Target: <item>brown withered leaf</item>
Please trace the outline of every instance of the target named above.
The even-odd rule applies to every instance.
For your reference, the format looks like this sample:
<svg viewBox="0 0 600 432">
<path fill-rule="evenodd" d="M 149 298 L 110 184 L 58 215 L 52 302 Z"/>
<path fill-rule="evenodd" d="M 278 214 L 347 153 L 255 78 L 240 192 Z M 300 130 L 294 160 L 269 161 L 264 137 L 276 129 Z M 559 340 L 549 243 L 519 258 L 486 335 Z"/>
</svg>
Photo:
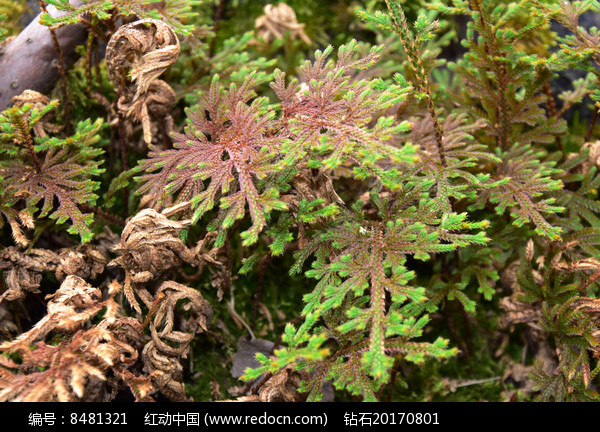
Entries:
<svg viewBox="0 0 600 432">
<path fill-rule="evenodd" d="M 213 249 L 207 253 L 201 255 L 200 257 L 212 265 L 211 268 L 212 274 L 210 283 L 212 287 L 217 288 L 217 299 L 221 301 L 225 292 L 229 292 L 231 288 L 232 278 L 231 279 L 232 269 L 232 255 L 230 243 L 226 241 L 223 246 L 219 248 Z"/>
<path fill-rule="evenodd" d="M 298 23 L 296 15 L 293 9 L 288 5 L 284 3 L 280 3 L 277 6 L 269 5 L 264 6 L 264 14 L 255 20 L 255 25 L 256 31 L 258 36 L 264 39 L 267 44 L 271 43 L 274 39 L 283 37 L 284 33 L 289 32 L 291 39 L 301 38 L 308 46 L 312 43 L 304 31 L 304 24 Z"/>
<path fill-rule="evenodd" d="M 84 279 L 94 279 L 103 273 L 105 267 L 108 263 L 110 258 L 106 249 L 87 243 L 73 248 L 66 248 L 59 250 L 58 256 L 59 260 L 55 275 L 59 281 L 63 280 L 69 275 L 74 275 Z"/>
<path fill-rule="evenodd" d="M 584 297 L 579 297 L 576 303 L 575 310 L 581 310 L 585 312 L 590 315 L 593 315 L 600 318 L 600 299 L 596 298 Z"/>
<path fill-rule="evenodd" d="M 211 395 L 214 400 L 217 400 L 221 398 L 221 393 L 220 386 L 218 382 L 215 378 L 212 378 L 210 382 Z"/>
<path fill-rule="evenodd" d="M 524 394 L 531 394 L 535 385 L 535 381 L 531 379 L 531 375 L 535 372 L 535 366 L 533 364 L 538 363 L 542 365 L 542 370 L 549 375 L 553 374 L 557 364 L 555 353 L 546 340 L 540 340 L 536 342 L 534 349 L 534 356 L 532 365 L 526 365 L 522 363 L 516 362 L 508 355 L 504 355 L 501 360 L 506 365 L 502 379 L 503 382 L 512 381 L 517 388 Z"/>
<path fill-rule="evenodd" d="M 191 224 L 191 220 L 173 221 L 167 218 L 163 213 L 159 213 L 152 209 L 146 209 L 141 211 L 128 221 L 121 235 L 121 241 L 113 250 L 121 255 L 109 263 L 123 268 L 125 272 L 124 292 L 129 302 L 136 311 L 141 314 L 141 309 L 135 297 L 134 291 L 138 287 L 138 293 L 148 308 L 153 299 L 147 292 L 140 289 L 138 285 L 154 280 L 166 273 L 180 267 L 184 261 L 193 264 L 198 264 L 195 252 L 187 248 L 179 237 L 180 231 Z"/>
<path fill-rule="evenodd" d="M 144 141 L 149 144 L 152 138 L 151 119 L 158 120 L 166 120 L 170 124 L 170 113 L 176 101 L 175 94 L 168 84 L 157 79 L 168 67 L 176 61 L 180 51 L 179 41 L 173 30 L 164 22 L 153 19 L 144 19 L 120 27 L 118 31 L 113 34 L 108 44 L 106 54 L 106 61 L 109 77 L 119 91 L 119 96 L 117 107 L 120 113 L 127 117 L 133 117 L 142 123 L 144 135 Z"/>
<path fill-rule="evenodd" d="M 544 338 L 544 333 L 539 323 L 542 317 L 541 306 L 540 302 L 528 303 L 521 301 L 523 293 L 518 281 L 518 273 L 520 265 L 520 261 L 514 261 L 507 266 L 504 270 L 500 272 L 500 282 L 504 289 L 512 292 L 510 296 L 501 298 L 499 302 L 499 306 L 503 311 L 499 321 L 500 328 L 506 329 L 515 324 L 524 323 L 528 325 L 533 331 L 532 335 L 537 339 Z M 544 257 L 539 257 L 536 262 L 539 270 L 532 269 L 531 273 L 536 283 L 541 284 L 545 281 L 542 274 L 545 264 Z M 530 238 L 526 244 L 525 260 L 532 261 L 534 257 L 534 246 L 533 242 Z M 556 265 L 555 259 L 550 265 Z"/>
<path fill-rule="evenodd" d="M 27 213 L 23 211 L 13 211 L 14 215 L 8 215 L 8 222 L 11 229 L 13 238 L 16 244 L 22 247 L 27 247 L 30 241 L 27 237 L 23 231 L 23 229 L 35 229 L 35 223 L 33 217 Z"/>
<path fill-rule="evenodd" d="M 7 302 L 2 302 L 0 305 L 0 336 L 9 337 L 18 331 L 18 327 L 16 325 L 13 320 L 14 319 L 12 315 L 10 310 L 9 310 Z"/>
<path fill-rule="evenodd" d="M 15 247 L 9 247 L 4 249 L 0 250 L 0 268 L 4 273 L 5 278 L 7 285 L 7 290 L 0 295 L 0 302 L 4 300 L 12 301 L 25 298 L 27 292 L 34 293 L 38 293 L 43 272 L 55 271 L 59 260 L 58 255 L 51 251 L 43 249 L 33 249 L 28 253 L 23 252 Z"/>
<path fill-rule="evenodd" d="M 48 296 L 48 313 L 28 331 L 12 341 L 7 341 L 0 344 L 0 351 L 19 351 L 25 359 L 30 354 L 29 345 L 34 342 L 43 338 L 52 331 L 62 331 L 71 333 L 82 327 L 89 319 L 100 311 L 105 306 L 101 301 L 101 294 L 100 290 L 89 285 L 82 279 L 75 276 L 68 276 L 55 293 Z"/>
<path fill-rule="evenodd" d="M 501 316 L 499 322 L 499 326 L 504 329 L 514 324 L 525 323 L 536 330 L 541 331 L 541 328 L 538 324 L 541 318 L 541 307 L 537 304 L 532 304 L 521 302 L 514 296 L 501 298 L 499 302 L 500 308 L 504 311 Z"/>
<path fill-rule="evenodd" d="M 596 272 L 600 270 L 600 260 L 596 258 L 588 258 L 571 262 L 561 260 L 563 254 L 558 253 L 555 258 L 551 264 L 552 268 L 564 273 L 585 272 Z"/>
<path fill-rule="evenodd" d="M 594 326 L 593 330 L 591 332 L 592 336 L 596 341 L 600 341 L 600 298 L 580 297 L 575 304 L 575 310 L 584 312 L 589 316 Z M 591 347 L 591 353 L 596 360 L 600 360 L 600 344 L 595 346 Z"/>
<path fill-rule="evenodd" d="M 90 244 L 85 244 L 72 248 L 62 248 L 57 253 L 44 249 L 33 249 L 28 252 L 22 251 L 15 247 L 9 247 L 0 251 L 0 270 L 5 271 L 8 288 L 0 297 L 0 302 L 4 299 L 11 301 L 24 298 L 27 292 L 38 293 L 43 272 L 54 272 L 59 281 L 63 281 L 69 275 L 77 276 L 83 279 L 95 278 L 103 272 L 109 258 L 106 248 Z"/>
<path fill-rule="evenodd" d="M 305 371 L 299 371 L 295 370 L 295 365 L 288 365 L 271 376 L 257 389 L 258 394 L 240 397 L 234 400 L 227 400 L 222 402 L 302 402 L 306 400 L 307 394 L 298 393 L 301 381 L 305 381 L 309 379 L 309 374 Z"/>
<path fill-rule="evenodd" d="M 180 362 L 182 358 L 186 358 L 189 351 L 189 345 L 195 334 L 205 332 L 208 328 L 212 319 L 212 309 L 210 305 L 197 290 L 185 286 L 172 281 L 168 281 L 161 284 L 147 317 L 152 338 L 145 346 L 142 353 L 142 357 L 144 364 L 144 370 L 152 376 L 152 381 L 160 391 L 172 400 L 185 400 L 184 386 L 182 382 L 183 374 L 183 368 Z M 185 311 L 189 311 L 189 318 L 185 321 L 181 330 L 175 330 L 175 307 L 179 300 L 189 300 L 181 307 Z"/>
<path fill-rule="evenodd" d="M 117 290 L 110 290 L 108 299 L 102 301 L 101 292 L 76 276 L 68 276 L 55 294 L 48 296 L 48 314 L 31 329 L 14 340 L 0 344 L 0 352 L 18 352 L 23 364 L 11 364 L 3 362 L 0 369 L 0 401 L 104 401 L 105 383 L 111 369 L 116 377 L 124 377 L 125 369 L 135 364 L 138 358 L 138 348 L 143 332 L 143 326 L 137 319 L 122 317 L 119 305 L 112 299 Z M 105 318 L 97 325 L 85 330 L 85 324 L 102 309 L 106 309 Z M 57 344 L 47 345 L 44 339 L 52 331 L 63 339 Z"/>
<path fill-rule="evenodd" d="M 581 170 L 584 174 L 588 173 L 591 167 L 595 166 L 600 168 L 600 141 L 596 141 L 594 142 L 588 142 L 584 144 L 581 148 L 582 152 L 589 148 L 589 153 L 588 160 L 584 162 L 581 166 Z M 575 158 L 578 154 L 572 154 Z"/>
<path fill-rule="evenodd" d="M 523 323 L 527 324 L 539 333 L 542 330 L 538 323 L 541 318 L 541 308 L 538 303 L 532 304 L 523 302 L 519 299 L 523 293 L 519 285 L 517 274 L 520 264 L 517 260 L 507 266 L 500 274 L 500 282 L 504 289 L 513 292 L 510 296 L 504 297 L 500 299 L 499 304 L 500 308 L 504 311 L 500 317 L 499 324 L 500 328 L 505 329 L 515 324 Z M 533 243 L 529 242 L 526 247 L 527 260 L 533 259 Z M 538 271 L 532 270 L 536 280 L 542 278 Z"/>
<path fill-rule="evenodd" d="M 106 373 L 117 366 L 122 369 L 126 366 L 136 362 L 138 354 L 134 346 L 144 332 L 140 324 L 136 320 L 137 326 L 123 318 L 114 320 L 105 320 L 89 330 L 80 330 L 73 335 L 72 339 L 54 346 L 39 342 L 28 357 L 28 363 L 37 367 L 48 368 L 40 372 L 28 373 L 13 373 L 4 369 L 4 373 L 9 377 L 4 383 L 0 383 L 0 401 L 101 401 Z M 132 332 L 122 339 L 124 333 L 123 327 Z M 114 332 L 118 328 L 121 332 Z"/>
<path fill-rule="evenodd" d="M 152 402 L 155 400 L 150 396 L 157 391 L 157 389 L 152 382 L 153 376 L 151 375 L 146 376 L 140 375 L 141 376 L 136 375 L 124 367 L 116 366 L 113 369 L 120 379 L 129 387 L 137 402 Z"/>
</svg>

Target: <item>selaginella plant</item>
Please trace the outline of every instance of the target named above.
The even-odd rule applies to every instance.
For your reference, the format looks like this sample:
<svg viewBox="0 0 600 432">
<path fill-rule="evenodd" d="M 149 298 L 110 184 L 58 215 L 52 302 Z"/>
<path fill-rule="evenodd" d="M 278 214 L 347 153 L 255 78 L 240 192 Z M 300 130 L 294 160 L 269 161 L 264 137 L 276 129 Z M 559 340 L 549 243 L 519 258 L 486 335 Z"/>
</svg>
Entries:
<svg viewBox="0 0 600 432">
<path fill-rule="evenodd" d="M 102 126 L 102 120 L 79 122 L 73 136 L 63 138 L 49 137 L 46 133 L 46 129 L 55 129 L 51 123 L 50 113 L 57 105 L 56 101 L 44 105 L 44 96 L 37 93 L 37 103 L 25 103 L 21 106 L 17 105 L 3 112 L 0 118 L 0 176 L 2 180 L 2 202 L 0 210 L 5 220 L 10 224 L 15 241 L 21 245 L 28 245 L 28 240 L 24 236 L 21 227 L 33 228 L 33 219 L 47 216 L 60 224 L 67 222 L 71 225 L 68 229 L 69 233 L 80 235 L 82 242 L 90 241 L 92 237 L 91 224 L 94 217 L 81 206 L 95 205 L 99 183 L 95 178 L 102 173 L 99 157 L 103 152 L 97 144 L 99 140 L 98 132 Z M 25 202 L 22 208 L 15 208 L 18 200 Z M 54 200 L 58 200 L 58 207 L 54 206 Z M 32 134 L 38 137 L 35 143 Z"/>
<path fill-rule="evenodd" d="M 436 3 L 430 7 L 445 13 L 466 14 L 472 17 L 464 46 L 470 50 L 460 62 L 449 66 L 463 85 L 460 91 L 445 89 L 454 105 L 452 113 L 445 114 L 445 107 L 436 100 L 444 93 L 434 93 L 420 53 L 438 24 L 421 15 L 411 30 L 400 4 L 388 0 L 389 13 L 362 14 L 363 18 L 399 36 L 412 70 L 414 97 L 424 103 L 425 114 L 410 119 L 417 158 L 415 163 L 399 162 L 406 182 L 421 193 L 416 209 L 406 202 L 398 206 L 414 209 L 419 230 L 403 241 L 396 237 L 400 227 L 409 231 L 415 228 L 400 213 L 385 211 L 379 197 L 375 197 L 379 227 L 373 226 L 373 221 L 337 219 L 344 222 L 344 229 L 329 225 L 299 253 L 300 263 L 313 251 L 316 257 L 307 275 L 321 280 L 313 293 L 305 297 L 305 323 L 297 330 L 288 325 L 284 339 L 291 347 L 278 351 L 275 359 L 260 357 L 263 367 L 247 373 L 247 379 L 296 361 L 313 373 L 303 387 L 311 399 L 319 399 L 323 381 L 330 379 L 337 388 L 346 388 L 372 401 L 381 385 L 389 380 L 393 354 L 405 361 L 422 361 L 425 355 L 444 357 L 451 353 L 440 339 L 431 345 L 408 342 L 411 337 L 419 336 L 427 320 L 415 314 L 457 298 L 464 309 L 473 313 L 477 304 L 463 294 L 473 275 L 479 284 L 478 291 L 491 300 L 498 275 L 493 268 L 463 272 L 460 267 L 431 281 L 429 288 L 409 293 L 398 288 L 410 281 L 403 266 L 407 253 L 423 260 L 429 252 L 455 254 L 454 260 L 472 266 L 472 253 L 461 253 L 457 246 L 483 245 L 490 239 L 482 234 L 463 234 L 464 230 L 488 228 L 487 220 L 466 223 L 467 214 L 452 213 L 457 207 L 490 218 L 501 216 L 510 208 L 510 225 L 499 219 L 488 232 L 493 248 L 504 253 L 519 246 L 518 242 L 501 240 L 517 228 L 552 251 L 560 250 L 554 260 L 566 272 L 595 271 L 594 258 L 583 259 L 570 251 L 580 247 L 595 255 L 597 203 L 589 199 L 590 183 L 594 181 L 595 167 L 587 176 L 569 174 L 578 166 L 577 157 L 557 167 L 560 156 L 566 157 L 561 138 L 566 133 L 566 123 L 559 115 L 548 87 L 553 70 L 559 70 L 568 61 L 558 56 L 546 59 L 515 49 L 515 42 L 546 23 L 549 15 L 532 14 L 533 18 L 519 29 L 509 18 L 523 14 L 527 4 L 498 5 L 494 2 L 477 0 L 448 6 Z M 598 397 L 589 387 L 599 370 L 589 366 L 588 349 L 596 360 L 597 328 L 590 316 L 597 310 L 593 299 L 580 299 L 576 292 L 594 282 L 582 282 L 567 289 L 550 271 L 552 291 L 535 291 L 529 286 L 530 302 L 542 301 L 544 315 L 540 324 L 556 340 L 560 363 L 553 376 L 545 375 L 540 365 L 535 375 L 542 398 L 579 400 Z M 566 14 L 577 16 L 586 9 L 579 3 L 572 8 L 551 9 L 559 21 L 571 26 L 581 46 L 589 40 Z M 341 347 L 328 357 L 322 347 L 326 340 L 335 340 Z M 404 201 L 399 185 L 388 190 L 392 200 Z M 311 331 L 322 317 L 325 326 L 319 327 L 320 339 Z M 553 143 L 563 154 L 546 156 Z M 563 238 L 573 239 L 568 245 L 558 246 Z M 588 58 L 595 56 L 588 42 Z M 559 217 L 569 208 L 569 218 Z M 562 192 L 567 181 L 572 187 Z"/>
<path fill-rule="evenodd" d="M 390 49 L 352 41 L 338 47 L 326 46 L 298 68 L 277 69 L 252 48 L 250 32 L 219 43 L 185 2 L 89 1 L 75 7 L 62 0 L 47 1 L 66 13 L 57 19 L 44 12 L 42 22 L 53 30 L 79 22 L 89 31 L 82 59 L 70 72 L 61 67 L 61 103 L 29 90 L 0 115 L 0 227 L 5 226 L 2 243 L 12 234 L 14 244 L 0 251 L 0 337 L 0 400 L 108 400 L 127 388 L 137 401 L 161 395 L 175 401 L 189 399 L 184 359 L 200 365 L 209 355 L 194 356 L 194 344 L 209 344 L 220 358 L 228 356 L 226 344 L 244 328 L 254 337 L 277 336 L 273 320 L 285 328 L 271 355 L 259 354 L 254 368 L 247 368 L 242 378 L 259 385 L 221 390 L 214 376 L 194 375 L 218 399 L 239 395 L 241 400 L 321 400 L 326 382 L 362 401 L 390 400 L 415 383 L 419 368 L 450 363 L 464 372 L 478 351 L 495 352 L 510 377 L 509 332 L 520 332 L 540 363 L 528 365 L 533 383 L 507 396 L 548 400 L 597 400 L 600 330 L 597 282 L 600 277 L 600 208 L 597 197 L 600 145 L 593 141 L 597 111 L 586 126 L 567 122 L 569 111 L 587 97 L 598 99 L 598 31 L 578 26 L 578 17 L 589 9 L 600 10 L 597 1 L 569 2 L 433 1 L 411 24 L 398 0 L 386 0 L 387 12 L 358 12 L 378 40 L 394 41 L 393 62 L 378 70 Z M 451 16 L 468 17 L 463 57 L 444 63 L 436 30 L 452 28 Z M 6 305 L 24 303 L 42 291 L 48 314 L 33 318 L 6 311 Z M 278 285 L 275 296 L 296 295 L 293 311 L 260 295 L 266 279 L 289 281 Z M 554 75 L 576 66 L 589 74 L 555 96 Z M 549 28 L 550 19 L 564 26 L 570 34 L 558 39 Z M 431 384 L 409 389 L 412 398 L 423 399 Z M 487 347 L 473 346 L 472 325 L 488 343 Z M 263 331 L 256 325 L 260 308 L 272 330 Z M 100 41 L 108 45 L 105 62 L 96 58 Z M 439 373 L 425 378 L 442 382 Z M 208 331 L 214 315 L 219 325 Z M 465 324 L 457 329 L 456 314 Z"/>
</svg>

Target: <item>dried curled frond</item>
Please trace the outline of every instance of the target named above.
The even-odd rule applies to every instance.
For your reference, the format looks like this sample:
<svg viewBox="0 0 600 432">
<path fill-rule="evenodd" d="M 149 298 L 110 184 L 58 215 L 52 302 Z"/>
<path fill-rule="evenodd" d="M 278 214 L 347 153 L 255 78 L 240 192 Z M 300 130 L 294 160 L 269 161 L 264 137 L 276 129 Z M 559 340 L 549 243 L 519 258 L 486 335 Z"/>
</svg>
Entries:
<svg viewBox="0 0 600 432">
<path fill-rule="evenodd" d="M 112 380 L 111 386 L 117 386 L 120 380 L 126 383 L 139 400 L 146 400 L 150 393 L 157 390 L 149 383 L 150 377 L 137 376 L 127 369 L 137 362 L 139 345 L 144 329 L 139 320 L 122 316 L 120 307 L 114 300 L 114 296 L 119 290 L 113 285 L 109 286 L 108 299 L 102 300 L 102 292 L 75 276 L 68 276 L 58 290 L 48 297 L 48 314 L 31 329 L 14 340 L 5 342 L 0 347 L 2 353 L 18 353 L 22 363 L 16 363 L 11 360 L 3 361 L 0 370 L 0 401 L 100 401 L 105 399 L 105 384 Z M 105 311 L 103 321 L 86 330 L 85 325 L 102 310 Z M 47 344 L 45 340 L 50 332 L 61 340 L 57 343 Z"/>
<path fill-rule="evenodd" d="M 112 37 L 107 47 L 106 59 L 110 78 L 117 86 L 123 83 L 128 72 L 136 85 L 136 98 L 147 91 L 150 83 L 165 71 L 176 59 L 179 53 L 179 42 L 176 35 L 168 25 L 159 20 L 145 19 L 121 27 Z"/>
<path fill-rule="evenodd" d="M 156 279 L 165 273 L 180 267 L 184 261 L 193 264 L 199 263 L 195 252 L 187 248 L 179 237 L 181 230 L 190 226 L 191 220 L 177 221 L 169 220 L 164 213 L 170 209 L 166 209 L 161 214 L 152 209 L 145 209 L 130 219 L 122 233 L 120 244 L 113 250 L 121 255 L 109 264 L 116 265 L 125 269 L 125 294 L 129 302 L 137 312 L 142 313 L 139 304 L 135 298 L 134 291 L 135 284 L 145 283 Z M 153 302 L 150 296 L 144 289 L 138 292 L 147 307 Z"/>
<path fill-rule="evenodd" d="M 538 324 L 541 318 L 541 310 L 539 305 L 534 305 L 522 302 L 517 299 L 516 296 L 511 296 L 500 299 L 500 308 L 504 311 L 500 318 L 499 324 L 501 328 L 507 328 L 513 324 L 524 323 L 528 324 L 536 330 L 541 330 Z"/>
<path fill-rule="evenodd" d="M 4 380 L 0 380 L 0 401 L 102 401 L 104 383 L 107 381 L 107 372 L 113 369 L 118 376 L 132 373 L 123 368 L 136 362 L 139 354 L 135 348 L 136 342 L 144 333 L 139 321 L 128 318 L 118 319 L 106 319 L 96 326 L 88 330 L 79 330 L 70 341 L 62 342 L 55 346 L 48 345 L 40 341 L 31 354 L 38 361 L 34 364 L 39 367 L 47 367 L 44 371 L 27 374 L 23 373 L 14 373 L 4 370 Z"/>
<path fill-rule="evenodd" d="M 24 298 L 27 292 L 37 293 L 44 272 L 54 272 L 57 279 L 62 282 L 67 276 L 72 275 L 85 279 L 94 279 L 102 273 L 109 260 L 108 252 L 106 248 L 84 243 L 74 248 L 62 248 L 57 253 L 46 249 L 33 249 L 28 252 L 23 252 L 15 247 L 8 247 L 0 252 L 0 270 L 4 270 L 8 288 L 0 297 L 0 302 L 4 299 L 11 301 Z"/>
<path fill-rule="evenodd" d="M 152 339 L 144 348 L 142 354 L 145 371 L 153 376 L 153 381 L 163 394 L 174 400 L 180 400 L 185 399 L 184 385 L 181 381 L 183 369 L 180 363 L 180 358 L 186 358 L 189 351 L 189 345 L 195 334 L 207 331 L 212 318 L 212 309 L 210 305 L 197 290 L 185 286 L 169 280 L 161 285 L 151 306 L 147 320 L 150 320 L 150 328 Z M 189 317 L 185 322 L 181 330 L 175 330 L 175 306 L 180 299 L 189 301 L 181 308 L 189 313 Z"/>
<path fill-rule="evenodd" d="M 582 151 L 583 150 L 589 149 L 589 153 L 588 160 L 582 164 L 582 169 L 583 173 L 588 173 L 591 167 L 595 166 L 600 168 L 600 140 L 598 141 L 585 143 L 582 147 Z"/>
<path fill-rule="evenodd" d="M 258 394 L 240 397 L 234 400 L 227 400 L 222 402 L 302 402 L 306 400 L 306 394 L 299 393 L 298 390 L 301 386 L 301 382 L 310 379 L 309 373 L 303 370 L 296 370 L 295 365 L 288 365 L 268 378 L 260 387 L 255 390 Z"/>
<path fill-rule="evenodd" d="M 31 354 L 29 345 L 34 342 L 43 338 L 52 331 L 72 333 L 83 326 L 90 318 L 96 314 L 105 306 L 101 301 L 102 294 L 99 289 L 92 287 L 82 279 L 75 276 L 68 276 L 55 293 L 48 296 L 48 313 L 27 332 L 20 335 L 17 339 L 0 344 L 0 351 L 19 351 L 26 361 Z"/>
<path fill-rule="evenodd" d="M 58 255 L 51 251 L 43 249 L 33 249 L 27 254 L 18 250 L 16 247 L 8 247 L 0 251 L 0 270 L 4 271 L 4 275 L 7 285 L 7 290 L 0 295 L 0 301 L 5 300 L 12 301 L 25 298 L 27 292 L 35 293 L 39 292 L 39 288 L 43 272 L 55 271 L 59 260 Z"/>
<path fill-rule="evenodd" d="M 97 246 L 89 244 L 85 244 L 72 248 L 66 248 L 59 250 L 58 256 L 59 260 L 55 275 L 59 281 L 63 280 L 69 275 L 75 275 L 83 279 L 94 279 L 102 273 L 109 260 L 109 256 L 107 250 Z"/>
<path fill-rule="evenodd" d="M 170 26 L 161 21 L 153 19 L 144 19 L 122 26 L 111 38 L 107 47 L 106 60 L 109 77 L 119 91 L 120 95 L 117 105 L 120 113 L 128 117 L 132 116 L 142 122 L 145 143 L 150 143 L 152 138 L 151 123 L 150 118 L 157 120 L 168 116 L 176 101 L 175 94 L 168 84 L 157 79 L 168 67 L 176 61 L 180 51 L 179 41 L 175 33 Z"/>
<path fill-rule="evenodd" d="M 258 36 L 264 39 L 267 44 L 271 43 L 274 39 L 281 38 L 288 31 L 292 39 L 301 38 L 306 44 L 311 45 L 310 39 L 303 30 L 304 24 L 298 23 L 296 15 L 293 9 L 288 5 L 284 3 L 280 3 L 277 6 L 269 5 L 264 6 L 264 14 L 256 19 L 255 26 Z"/>
<path fill-rule="evenodd" d="M 150 83 L 145 94 L 131 103 L 125 102 L 120 98 L 118 105 L 119 110 L 126 112 L 141 121 L 144 133 L 144 140 L 147 144 L 151 142 L 152 137 L 151 128 L 152 124 L 151 119 L 157 121 L 164 119 L 166 125 L 171 129 L 172 119 L 170 114 L 176 102 L 176 97 L 175 93 L 167 83 L 161 80 L 155 80 Z"/>
</svg>

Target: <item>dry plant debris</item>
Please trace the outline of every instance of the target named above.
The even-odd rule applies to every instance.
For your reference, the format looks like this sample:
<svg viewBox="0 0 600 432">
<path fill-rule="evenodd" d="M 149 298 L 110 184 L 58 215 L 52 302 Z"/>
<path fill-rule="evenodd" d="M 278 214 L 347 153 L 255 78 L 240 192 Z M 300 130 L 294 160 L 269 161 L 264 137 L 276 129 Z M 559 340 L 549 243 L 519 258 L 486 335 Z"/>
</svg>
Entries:
<svg viewBox="0 0 600 432">
<path fill-rule="evenodd" d="M 22 251 L 15 247 L 8 247 L 0 252 L 0 270 L 4 270 L 8 289 L 0 295 L 0 300 L 5 299 L 9 301 L 25 298 L 26 292 L 37 293 L 44 272 L 55 272 L 56 278 L 61 282 L 69 275 L 74 275 L 86 279 L 94 279 L 102 273 L 109 260 L 108 250 L 100 246 L 84 244 L 71 248 L 59 249 L 56 253 L 46 249 L 32 249 L 27 252 Z"/>
<path fill-rule="evenodd" d="M 198 291 L 180 284 L 171 281 L 162 283 L 159 289 L 148 314 L 152 339 L 145 346 L 142 353 L 145 371 L 151 375 L 153 381 L 160 390 L 172 400 L 182 400 L 186 399 L 182 378 L 183 370 L 181 359 L 187 358 L 190 343 L 197 334 L 207 331 L 212 318 L 212 309 L 209 303 L 202 297 Z M 174 329 L 175 325 L 175 307 L 177 302 L 184 299 L 189 301 L 182 308 L 190 313 L 189 318 L 185 321 L 183 331 Z"/>
<path fill-rule="evenodd" d="M 191 224 L 191 220 L 179 221 L 173 221 L 152 209 L 144 209 L 128 221 L 121 235 L 121 242 L 113 250 L 120 255 L 109 264 L 119 266 L 125 269 L 125 279 L 124 288 L 126 297 L 134 309 L 141 314 L 141 310 L 134 293 L 136 286 L 156 279 L 168 272 L 179 268 L 184 261 L 190 263 L 199 263 L 196 254 L 185 245 L 179 237 L 179 232 Z M 145 288 L 140 288 L 138 293 L 148 308 L 153 300 Z"/>
<path fill-rule="evenodd" d="M 304 402 L 307 396 L 297 392 L 300 386 L 302 381 L 306 381 L 309 377 L 309 373 L 302 371 L 297 371 L 294 365 L 287 365 L 286 367 L 272 375 L 268 375 L 262 380 L 257 390 L 258 394 L 254 394 L 246 396 L 242 396 L 234 400 L 227 400 L 222 402 Z"/>
<path fill-rule="evenodd" d="M 22 363 L 16 363 L 3 357 L 3 366 L 0 384 L 0 400 L 25 401 L 61 401 L 90 400 L 95 395 L 102 401 L 102 392 L 88 388 L 101 386 L 107 378 L 107 372 L 111 370 L 118 375 L 120 368 L 132 365 L 137 359 L 138 354 L 135 347 L 143 333 L 139 321 L 121 315 L 119 306 L 114 302 L 114 293 L 102 302 L 102 292 L 75 276 L 68 276 L 58 291 L 48 297 L 48 313 L 30 330 L 12 341 L 1 343 L 0 351 L 4 353 L 18 353 Z M 55 345 L 46 343 L 46 338 L 50 331 L 72 336 Z M 103 320 L 95 326 L 86 328 L 92 318 L 105 308 L 106 312 Z"/>
<path fill-rule="evenodd" d="M 167 83 L 157 79 L 168 67 L 176 61 L 180 51 L 180 45 L 177 36 L 169 25 L 159 20 L 151 19 L 144 19 L 122 26 L 111 38 L 107 47 L 106 56 L 107 68 L 111 79 L 120 94 L 117 106 L 120 113 L 126 117 L 133 117 L 142 123 L 144 139 L 148 145 L 152 139 L 152 121 L 164 121 L 166 125 L 172 123 L 170 113 L 176 101 L 175 93 Z"/>
<path fill-rule="evenodd" d="M 304 31 L 304 24 L 298 23 L 296 15 L 293 9 L 288 5 L 284 3 L 279 3 L 277 6 L 269 5 L 264 6 L 264 14 L 255 20 L 255 25 L 256 31 L 258 36 L 264 39 L 267 44 L 271 43 L 274 39 L 283 37 L 284 33 L 289 32 L 292 39 L 299 38 L 303 40 L 307 45 L 311 45 L 311 41 Z"/>
</svg>

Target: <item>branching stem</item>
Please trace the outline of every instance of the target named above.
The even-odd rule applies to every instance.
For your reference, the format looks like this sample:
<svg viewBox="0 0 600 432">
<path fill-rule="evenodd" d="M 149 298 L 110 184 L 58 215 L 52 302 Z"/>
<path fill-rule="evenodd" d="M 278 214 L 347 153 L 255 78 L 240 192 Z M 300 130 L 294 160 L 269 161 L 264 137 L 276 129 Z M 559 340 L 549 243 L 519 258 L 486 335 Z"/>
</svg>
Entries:
<svg viewBox="0 0 600 432">
<path fill-rule="evenodd" d="M 82 210 L 87 212 L 91 212 L 95 214 L 103 219 L 113 223 L 113 224 L 124 227 L 126 222 L 120 217 L 104 210 L 96 206 L 92 206 L 85 204 L 81 205 Z"/>
<path fill-rule="evenodd" d="M 35 150 L 32 137 L 29 128 L 25 119 L 21 115 L 14 113 L 11 117 L 12 122 L 17 130 L 16 132 L 18 141 L 23 144 L 27 152 L 30 159 L 34 166 L 35 171 L 38 173 L 42 171 L 42 164 Z"/>
<path fill-rule="evenodd" d="M 441 165 L 447 168 L 443 145 L 443 130 L 442 126 L 439 122 L 427 75 L 417 50 L 410 35 L 409 29 L 403 9 L 398 5 L 390 0 L 386 0 L 388 7 L 392 13 L 392 17 L 395 23 L 394 30 L 398 35 L 409 60 L 412 69 L 415 74 L 417 90 L 426 94 L 428 112 L 433 123 L 435 136 Z"/>
</svg>

